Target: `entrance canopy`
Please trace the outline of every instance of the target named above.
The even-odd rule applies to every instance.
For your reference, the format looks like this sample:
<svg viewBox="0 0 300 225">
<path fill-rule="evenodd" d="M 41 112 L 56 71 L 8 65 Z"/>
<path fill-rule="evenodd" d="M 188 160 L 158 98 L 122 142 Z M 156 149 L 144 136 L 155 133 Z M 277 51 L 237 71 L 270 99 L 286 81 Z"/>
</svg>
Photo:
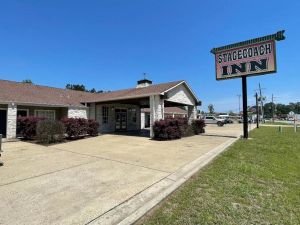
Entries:
<svg viewBox="0 0 300 225">
<path fill-rule="evenodd" d="M 103 105 L 105 108 L 108 104 L 112 110 L 118 110 L 117 116 L 113 118 L 118 121 L 113 121 L 114 124 L 117 124 L 117 127 L 125 127 L 124 123 L 119 121 L 128 117 L 125 112 L 120 113 L 120 108 L 122 105 L 130 107 L 131 106 L 138 106 L 140 110 L 140 108 L 150 108 L 150 136 L 153 136 L 152 128 L 154 121 L 164 118 L 164 108 L 174 106 L 187 106 L 188 110 L 188 118 L 191 123 L 191 119 L 196 119 L 197 111 L 196 107 L 201 104 L 201 103 L 195 94 L 189 86 L 185 81 L 178 81 L 174 82 L 166 83 L 163 84 L 151 85 L 144 87 L 123 90 L 105 93 L 98 95 L 92 100 L 85 102 L 85 104 L 88 104 L 90 108 L 95 108 L 90 111 L 97 111 L 97 107 Z M 98 107 L 98 112 L 100 109 L 100 115 L 102 110 Z M 138 128 L 140 130 L 140 124 Z"/>
</svg>

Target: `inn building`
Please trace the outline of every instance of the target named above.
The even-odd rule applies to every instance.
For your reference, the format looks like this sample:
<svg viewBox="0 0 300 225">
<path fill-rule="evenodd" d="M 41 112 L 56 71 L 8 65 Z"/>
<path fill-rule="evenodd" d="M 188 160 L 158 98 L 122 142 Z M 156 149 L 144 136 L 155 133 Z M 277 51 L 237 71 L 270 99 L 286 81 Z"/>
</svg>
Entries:
<svg viewBox="0 0 300 225">
<path fill-rule="evenodd" d="M 132 88 L 102 93 L 91 93 L 51 87 L 6 80 L 0 80 L 0 132 L 6 139 L 13 139 L 17 137 L 17 118 L 20 116 L 35 116 L 42 117 L 53 120 L 59 120 L 65 117 L 93 119 L 100 123 L 99 133 L 125 132 L 132 131 L 139 131 L 146 126 L 145 115 L 147 114 L 147 121 L 150 131 L 150 137 L 153 137 L 152 124 L 157 120 L 162 119 L 166 116 L 181 115 L 188 118 L 189 122 L 196 118 L 197 114 L 197 107 L 201 102 L 186 81 L 183 80 L 157 84 L 152 84 L 152 81 L 144 79 L 137 82 L 136 88 Z"/>
</svg>

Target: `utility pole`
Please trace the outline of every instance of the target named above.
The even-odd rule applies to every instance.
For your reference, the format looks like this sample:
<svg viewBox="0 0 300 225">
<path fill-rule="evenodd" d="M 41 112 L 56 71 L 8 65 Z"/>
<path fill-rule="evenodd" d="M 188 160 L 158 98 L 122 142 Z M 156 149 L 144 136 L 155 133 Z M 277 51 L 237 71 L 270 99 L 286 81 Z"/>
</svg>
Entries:
<svg viewBox="0 0 300 225">
<path fill-rule="evenodd" d="M 258 100 L 258 96 L 257 91 L 255 95 L 256 101 L 256 125 L 258 129 L 259 127 L 259 111 Z"/>
<path fill-rule="evenodd" d="M 262 91 L 260 83 L 259 82 L 259 86 L 260 98 L 260 102 L 261 110 L 262 120 L 264 124 L 264 109 L 263 100 Z"/>
<path fill-rule="evenodd" d="M 274 107 L 275 109 L 274 104 L 274 97 L 272 93 L 272 121 L 274 124 L 274 109 L 275 111 Z"/>
</svg>

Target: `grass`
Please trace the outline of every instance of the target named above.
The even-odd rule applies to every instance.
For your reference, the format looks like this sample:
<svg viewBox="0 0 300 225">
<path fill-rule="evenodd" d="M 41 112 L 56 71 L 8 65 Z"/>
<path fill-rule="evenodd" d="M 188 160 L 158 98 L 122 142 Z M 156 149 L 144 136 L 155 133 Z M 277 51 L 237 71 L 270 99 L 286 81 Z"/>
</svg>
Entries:
<svg viewBox="0 0 300 225">
<path fill-rule="evenodd" d="M 176 224 L 180 225 L 187 224 L 300 224 L 300 132 L 294 133 L 292 128 L 285 129 L 283 133 L 279 133 L 275 127 L 262 127 L 254 130 L 250 134 L 251 140 L 239 140 L 225 152 L 213 162 L 201 171 L 196 174 L 179 189 L 169 197 L 155 209 L 136 224 Z"/>
<path fill-rule="evenodd" d="M 276 122 L 268 121 L 263 124 L 270 125 L 289 125 L 293 126 L 295 124 L 292 122 L 277 122 L 279 121 Z M 262 123 L 261 125 L 263 125 Z"/>
</svg>

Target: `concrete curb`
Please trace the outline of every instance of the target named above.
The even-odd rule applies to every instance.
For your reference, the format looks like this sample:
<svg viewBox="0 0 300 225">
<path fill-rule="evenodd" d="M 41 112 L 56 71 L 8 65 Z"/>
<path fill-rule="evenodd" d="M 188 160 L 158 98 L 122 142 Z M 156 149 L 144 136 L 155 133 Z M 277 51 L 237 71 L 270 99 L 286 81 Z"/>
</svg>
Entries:
<svg viewBox="0 0 300 225">
<path fill-rule="evenodd" d="M 209 163 L 216 157 L 234 143 L 241 138 L 236 137 L 231 139 L 216 147 L 210 151 L 196 159 L 190 163 L 171 174 L 165 177 L 159 181 L 121 204 L 117 206 L 111 210 L 95 219 L 87 224 L 114 224 L 127 225 L 132 224 L 143 216 L 173 192 L 177 189 L 193 175 Z M 252 130 L 255 128 L 252 127 L 248 130 Z"/>
</svg>

